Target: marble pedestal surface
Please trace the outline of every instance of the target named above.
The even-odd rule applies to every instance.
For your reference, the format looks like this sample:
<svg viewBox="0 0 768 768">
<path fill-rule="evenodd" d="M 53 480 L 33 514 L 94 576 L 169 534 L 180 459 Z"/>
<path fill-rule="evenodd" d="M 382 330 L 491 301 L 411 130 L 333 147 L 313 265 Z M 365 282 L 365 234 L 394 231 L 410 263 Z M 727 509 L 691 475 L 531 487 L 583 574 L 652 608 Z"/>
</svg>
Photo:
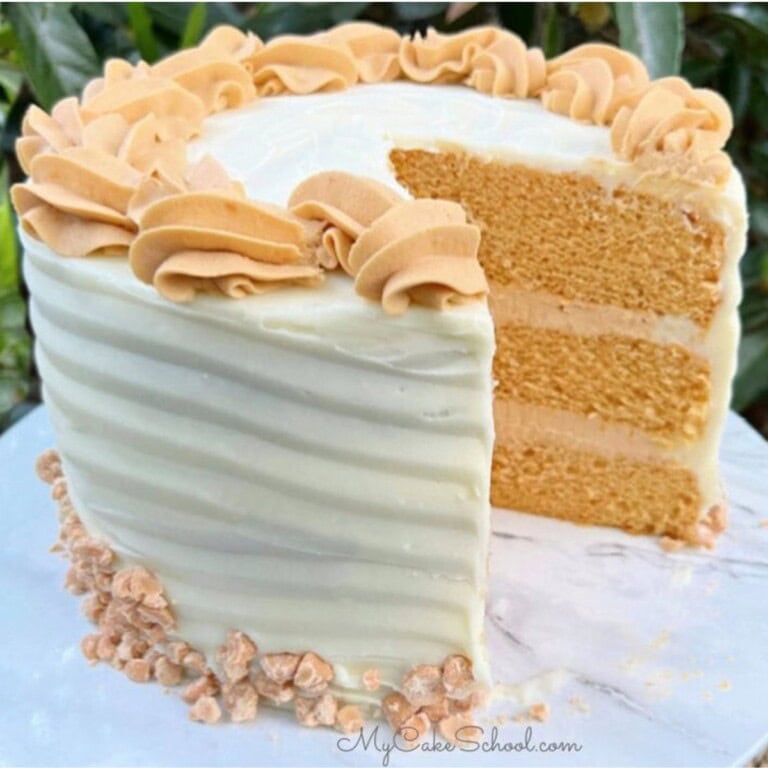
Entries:
<svg viewBox="0 0 768 768">
<path fill-rule="evenodd" d="M 483 719 L 483 743 L 475 751 L 391 753 L 389 765 L 718 766 L 746 764 L 768 744 L 768 445 L 742 420 L 731 413 L 721 456 L 730 503 L 731 525 L 714 552 L 663 553 L 656 540 L 504 511 L 494 512 L 487 630 L 495 678 L 502 684 L 513 684 Z M 38 408 L 0 439 L 0 592 L 2 711 L 0 718 L 0 765 L 383 765 L 386 755 L 372 747 L 341 751 L 334 732 L 298 728 L 287 716 L 267 711 L 252 725 L 205 727 L 187 721 L 184 704 L 155 685 L 136 685 L 103 665 L 90 669 L 79 652 L 79 640 L 89 630 L 73 598 L 60 588 L 65 565 L 46 551 L 56 536 L 54 506 L 32 470 L 36 456 L 54 443 L 44 408 Z M 548 722 L 527 724 L 513 720 L 525 707 L 542 702 L 551 708 Z M 580 752 L 530 751 L 543 741 L 578 743 Z M 382 727 L 380 746 L 390 737 Z"/>
</svg>

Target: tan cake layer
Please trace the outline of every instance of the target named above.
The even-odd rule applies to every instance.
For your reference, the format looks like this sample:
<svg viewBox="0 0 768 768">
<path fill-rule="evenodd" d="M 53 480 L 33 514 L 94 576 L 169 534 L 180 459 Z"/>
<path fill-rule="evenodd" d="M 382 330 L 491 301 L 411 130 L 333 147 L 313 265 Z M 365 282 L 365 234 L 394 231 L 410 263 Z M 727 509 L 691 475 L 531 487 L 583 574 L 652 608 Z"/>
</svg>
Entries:
<svg viewBox="0 0 768 768">
<path fill-rule="evenodd" d="M 569 299 L 687 317 L 704 327 L 708 326 L 718 305 L 718 278 L 725 256 L 725 234 L 722 227 L 690 207 L 620 186 L 608 192 L 597 180 L 584 174 L 555 172 L 448 152 L 433 152 L 416 149 L 393 149 L 389 155 L 398 180 L 415 196 L 461 201 L 471 218 L 484 228 L 479 258 L 490 280 L 498 284 Z"/>
<path fill-rule="evenodd" d="M 706 423 L 711 388 L 709 363 L 678 344 L 663 345 L 646 340 L 608 333 L 592 336 L 571 334 L 557 330 L 520 325 L 507 324 L 497 327 L 497 347 L 494 364 L 496 402 L 508 400 L 520 403 L 570 411 L 586 416 L 638 428 L 663 445 L 683 444 L 699 438 Z"/>
<path fill-rule="evenodd" d="M 620 527 L 632 533 L 664 535 L 693 542 L 697 541 L 695 530 L 700 517 L 701 501 L 696 476 L 688 469 L 672 462 L 644 461 L 622 456 L 610 457 L 555 441 L 541 442 L 530 440 L 497 445 L 493 459 L 492 501 L 495 506 L 516 508 L 581 523 L 598 524 Z"/>
</svg>

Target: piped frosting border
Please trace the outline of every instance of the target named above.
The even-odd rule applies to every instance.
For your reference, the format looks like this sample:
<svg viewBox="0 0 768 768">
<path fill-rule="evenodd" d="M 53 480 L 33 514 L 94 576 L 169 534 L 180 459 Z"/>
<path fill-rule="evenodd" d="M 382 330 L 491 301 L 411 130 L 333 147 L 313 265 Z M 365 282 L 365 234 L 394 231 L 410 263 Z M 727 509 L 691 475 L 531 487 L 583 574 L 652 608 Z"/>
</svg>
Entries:
<svg viewBox="0 0 768 768">
<path fill-rule="evenodd" d="M 272 226 L 247 233 L 237 244 L 208 213 L 235 207 L 241 223 L 250 216 L 265 224 L 269 206 L 246 200 L 242 188 L 209 158 L 193 168 L 187 163 L 186 146 L 208 115 L 272 95 L 337 91 L 357 84 L 399 81 L 464 85 L 500 98 L 539 98 L 544 108 L 580 121 L 609 127 L 614 155 L 645 173 L 674 176 L 705 185 L 724 186 L 731 172 L 731 162 L 722 149 L 733 127 L 728 105 L 716 92 L 693 88 L 679 77 L 650 81 L 644 64 L 630 53 L 604 44 L 585 44 L 547 62 L 539 48 L 529 48 L 513 33 L 494 27 L 480 27 L 449 36 L 430 29 L 424 37 L 401 37 L 391 29 L 358 21 L 308 36 L 283 35 L 264 43 L 255 36 L 227 26 L 214 28 L 198 47 L 179 52 L 153 65 L 108 60 L 103 75 L 86 86 L 81 99 L 68 98 L 55 105 L 50 114 L 31 106 L 24 119 L 16 151 L 29 180 L 12 188 L 12 197 L 25 231 L 64 256 L 124 255 L 130 247 L 133 271 L 171 300 L 188 300 L 202 289 L 235 298 L 287 284 L 320 283 L 324 271 L 339 266 L 354 278 L 358 292 L 397 314 L 413 302 L 440 309 L 488 294 L 478 261 L 475 229 L 444 201 L 433 210 L 412 201 L 389 200 L 373 181 L 335 176 L 335 190 L 325 178 L 324 199 L 306 195 L 306 181 L 294 193 L 286 211 L 271 211 Z M 183 207 L 191 202 L 207 212 L 200 221 L 183 223 Z M 384 243 L 381 237 L 414 220 L 406 235 Z M 413 245 L 429 241 L 442 244 L 417 257 Z"/>
</svg>

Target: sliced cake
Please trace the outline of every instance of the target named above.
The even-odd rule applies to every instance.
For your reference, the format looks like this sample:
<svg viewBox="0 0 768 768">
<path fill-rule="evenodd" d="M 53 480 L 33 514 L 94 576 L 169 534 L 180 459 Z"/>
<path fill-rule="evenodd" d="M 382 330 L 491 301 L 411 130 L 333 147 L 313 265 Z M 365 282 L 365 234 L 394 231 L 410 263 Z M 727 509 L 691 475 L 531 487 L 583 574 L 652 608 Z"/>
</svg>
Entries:
<svg viewBox="0 0 768 768">
<path fill-rule="evenodd" d="M 608 46 L 588 44 L 549 62 L 510 33 L 493 28 L 411 39 L 369 24 L 351 24 L 318 35 L 261 41 L 230 28 L 215 29 L 200 45 L 153 66 L 112 61 L 81 97 L 27 112 L 17 154 L 30 179 L 12 190 L 21 223 L 38 359 L 59 453 L 46 453 L 39 466 L 62 510 L 61 550 L 73 560 L 67 581 L 98 628 L 82 646 L 88 659 L 108 661 L 134 679 L 179 684 L 196 720 L 253 719 L 260 701 L 292 707 L 301 723 L 358 730 L 364 717 L 378 713 L 417 740 L 434 724 L 446 739 L 468 724 L 492 684 L 483 638 L 490 500 L 503 507 L 709 545 L 725 523 L 716 451 L 727 407 L 737 339 L 738 265 L 746 228 L 743 186 L 722 149 L 732 124 L 723 99 L 674 77 L 652 82 L 638 59 Z"/>
</svg>

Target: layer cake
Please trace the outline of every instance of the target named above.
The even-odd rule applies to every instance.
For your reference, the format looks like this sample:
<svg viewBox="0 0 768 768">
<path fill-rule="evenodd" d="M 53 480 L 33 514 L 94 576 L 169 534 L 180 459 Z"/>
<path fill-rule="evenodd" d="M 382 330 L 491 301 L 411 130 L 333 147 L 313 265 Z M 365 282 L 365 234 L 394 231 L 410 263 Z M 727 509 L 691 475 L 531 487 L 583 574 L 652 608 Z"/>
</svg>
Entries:
<svg viewBox="0 0 768 768">
<path fill-rule="evenodd" d="M 310 38 L 284 37 L 269 42 L 219 27 L 198 47 L 153 66 L 113 61 L 81 97 L 28 113 L 17 152 L 30 179 L 12 191 L 22 225 L 38 360 L 59 451 L 44 457 L 39 468 L 61 506 L 71 590 L 89 593 L 85 610 L 100 628 L 83 645 L 89 659 L 110 661 L 134 678 L 182 682 L 195 719 L 217 721 L 221 702 L 235 720 L 251 719 L 258 700 L 293 706 L 301 723 L 353 730 L 379 706 L 392 725 L 422 737 L 432 721 L 450 739 L 485 697 L 492 681 L 482 638 L 490 500 L 502 507 L 665 536 L 667 541 L 710 545 L 725 523 L 716 452 L 729 398 L 737 340 L 738 266 L 746 225 L 743 185 L 722 149 L 732 124 L 723 99 L 674 77 L 652 82 L 638 59 L 607 46 L 585 45 L 549 62 L 509 33 L 490 28 L 410 39 L 369 24 L 352 24 Z"/>
</svg>

